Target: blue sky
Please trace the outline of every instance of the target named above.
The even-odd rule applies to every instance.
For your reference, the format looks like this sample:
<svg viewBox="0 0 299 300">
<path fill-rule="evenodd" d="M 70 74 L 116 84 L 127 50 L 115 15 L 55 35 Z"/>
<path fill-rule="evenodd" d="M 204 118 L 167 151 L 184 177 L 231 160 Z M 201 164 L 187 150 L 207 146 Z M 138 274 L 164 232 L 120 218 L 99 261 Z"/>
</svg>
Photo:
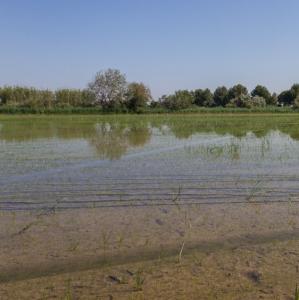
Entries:
<svg viewBox="0 0 299 300">
<path fill-rule="evenodd" d="M 155 98 L 178 89 L 190 89 L 208 87 L 213 89 L 221 85 L 231 86 L 236 83 L 242 83 L 251 88 L 260 83 L 275 91 L 289 88 L 292 83 L 299 82 L 299 0 L 293 0 L 125 0 L 0 0 L 0 85 L 26 85 L 53 89 L 67 87 L 84 88 L 97 71 L 110 67 L 119 69 L 127 75 L 128 81 L 142 81 L 150 87 Z"/>
</svg>

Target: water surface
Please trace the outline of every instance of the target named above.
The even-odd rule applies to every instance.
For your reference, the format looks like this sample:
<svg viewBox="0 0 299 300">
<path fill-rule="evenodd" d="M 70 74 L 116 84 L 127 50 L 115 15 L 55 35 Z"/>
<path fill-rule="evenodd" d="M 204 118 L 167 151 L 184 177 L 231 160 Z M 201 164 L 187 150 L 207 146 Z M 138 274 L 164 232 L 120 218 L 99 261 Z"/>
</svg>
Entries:
<svg viewBox="0 0 299 300">
<path fill-rule="evenodd" d="M 206 204 L 257 201 L 297 201 L 299 192 L 299 115 L 212 115 L 194 115 L 120 116 L 0 116 L 0 210 L 62 209 L 94 207 L 159 206 L 175 205 L 176 199 L 180 198 L 180 203 L 185 205 L 202 203 Z"/>
</svg>

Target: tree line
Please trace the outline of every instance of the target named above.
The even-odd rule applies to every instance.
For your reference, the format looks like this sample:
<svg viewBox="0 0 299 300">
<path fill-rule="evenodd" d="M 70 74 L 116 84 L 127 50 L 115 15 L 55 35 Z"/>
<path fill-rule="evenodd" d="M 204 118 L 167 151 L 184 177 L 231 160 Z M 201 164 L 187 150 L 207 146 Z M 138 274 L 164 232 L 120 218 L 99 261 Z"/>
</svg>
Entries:
<svg viewBox="0 0 299 300">
<path fill-rule="evenodd" d="M 97 108 L 103 111 L 118 112 L 140 112 L 157 108 L 174 111 L 187 109 L 194 107 L 207 107 L 250 108 L 272 106 L 292 106 L 299 109 L 299 84 L 295 84 L 288 90 L 282 92 L 278 95 L 269 91 L 265 86 L 258 85 L 250 93 L 245 86 L 238 84 L 230 88 L 223 86 L 218 88 L 213 92 L 209 89 L 179 90 L 169 95 L 164 95 L 157 101 L 153 100 L 150 89 L 145 84 L 136 82 L 128 83 L 125 75 L 118 70 L 113 69 L 109 69 L 97 73 L 94 78 L 88 85 L 86 89 L 60 89 L 55 91 L 15 86 L 14 87 L 8 86 L 0 87 L 0 107 L 15 108 L 43 109 L 47 110 L 59 108 Z"/>
<path fill-rule="evenodd" d="M 171 110 L 179 110 L 188 108 L 194 105 L 201 107 L 227 107 L 232 108 L 236 107 L 241 108 L 250 108 L 272 106 L 291 106 L 299 108 L 299 84 L 294 84 L 290 90 L 284 91 L 278 95 L 275 93 L 271 93 L 265 86 L 257 85 L 250 93 L 245 86 L 238 84 L 228 89 L 226 86 L 219 87 L 213 92 L 209 89 L 197 89 L 192 91 L 186 90 L 177 90 L 174 94 L 162 96 L 157 103 L 151 104 L 157 106 L 163 106 Z"/>
</svg>

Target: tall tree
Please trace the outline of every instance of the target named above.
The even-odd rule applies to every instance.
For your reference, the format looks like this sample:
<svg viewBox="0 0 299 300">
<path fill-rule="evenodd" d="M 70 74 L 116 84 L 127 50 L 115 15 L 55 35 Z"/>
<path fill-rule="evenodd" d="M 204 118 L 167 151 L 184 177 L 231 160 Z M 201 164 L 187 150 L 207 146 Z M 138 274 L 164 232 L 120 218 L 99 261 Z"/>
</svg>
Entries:
<svg viewBox="0 0 299 300">
<path fill-rule="evenodd" d="M 194 91 L 194 103 L 199 106 L 203 106 L 210 107 L 214 106 L 214 99 L 213 95 L 209 89 L 201 90 L 203 89 L 198 89 Z"/>
<path fill-rule="evenodd" d="M 248 91 L 246 87 L 240 84 L 239 84 L 237 85 L 236 85 L 229 89 L 228 94 L 228 98 L 229 100 L 240 97 L 242 95 L 246 96 L 248 95 Z"/>
<path fill-rule="evenodd" d="M 292 105 L 294 102 L 294 95 L 291 90 L 287 90 L 282 92 L 281 92 L 278 97 L 278 102 L 283 105 Z"/>
<path fill-rule="evenodd" d="M 293 105 L 294 103 L 296 98 L 299 97 L 299 84 L 294 84 L 291 88 L 290 90 L 283 91 L 278 97 L 278 101 L 280 104 L 287 105 Z"/>
<path fill-rule="evenodd" d="M 126 104 L 129 109 L 135 112 L 137 112 L 141 109 L 145 107 L 152 99 L 151 93 L 149 88 L 147 87 L 142 83 L 133 82 L 128 85 L 126 96 Z"/>
<path fill-rule="evenodd" d="M 252 97 L 256 97 L 256 96 L 264 98 L 266 102 L 266 104 L 272 104 L 272 98 L 271 94 L 267 88 L 265 86 L 257 85 L 251 93 Z"/>
<path fill-rule="evenodd" d="M 295 101 L 295 97 L 296 99 L 298 95 L 299 97 L 299 84 L 294 84 L 291 88 L 291 92 L 294 99 Z"/>
<path fill-rule="evenodd" d="M 225 106 L 228 102 L 228 90 L 227 88 L 223 86 L 224 87 L 218 87 L 214 92 L 214 102 L 216 106 Z"/>
<path fill-rule="evenodd" d="M 127 84 L 125 75 L 118 70 L 114 69 L 107 69 L 109 70 L 98 72 L 94 79 L 89 85 L 89 90 L 94 94 L 96 103 L 100 104 L 104 108 L 114 109 L 123 104 L 125 99 L 126 87 Z"/>
</svg>

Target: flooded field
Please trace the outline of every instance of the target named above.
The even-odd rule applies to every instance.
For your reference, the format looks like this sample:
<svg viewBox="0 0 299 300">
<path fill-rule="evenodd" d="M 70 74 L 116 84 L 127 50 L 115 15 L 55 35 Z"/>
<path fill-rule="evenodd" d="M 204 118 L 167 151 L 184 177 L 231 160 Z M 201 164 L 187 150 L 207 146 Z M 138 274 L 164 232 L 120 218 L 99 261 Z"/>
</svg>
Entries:
<svg viewBox="0 0 299 300">
<path fill-rule="evenodd" d="M 100 116 L 0 116 L 0 283 L 7 284 L 52 275 L 79 272 L 89 272 L 95 269 L 173 257 L 180 263 L 193 253 L 206 255 L 215 251 L 234 251 L 243 247 L 281 243 L 296 242 L 299 236 L 299 114 L 269 115 L 143 115 L 130 116 L 122 115 Z M 299 262 L 299 248 L 293 245 L 292 252 L 296 254 L 295 262 Z M 296 284 L 295 275 L 288 280 L 292 289 Z M 286 268 L 296 272 L 296 265 L 294 261 Z M 245 273 L 255 268 L 249 264 Z M 103 288 L 105 298 L 109 293 Z"/>
</svg>

